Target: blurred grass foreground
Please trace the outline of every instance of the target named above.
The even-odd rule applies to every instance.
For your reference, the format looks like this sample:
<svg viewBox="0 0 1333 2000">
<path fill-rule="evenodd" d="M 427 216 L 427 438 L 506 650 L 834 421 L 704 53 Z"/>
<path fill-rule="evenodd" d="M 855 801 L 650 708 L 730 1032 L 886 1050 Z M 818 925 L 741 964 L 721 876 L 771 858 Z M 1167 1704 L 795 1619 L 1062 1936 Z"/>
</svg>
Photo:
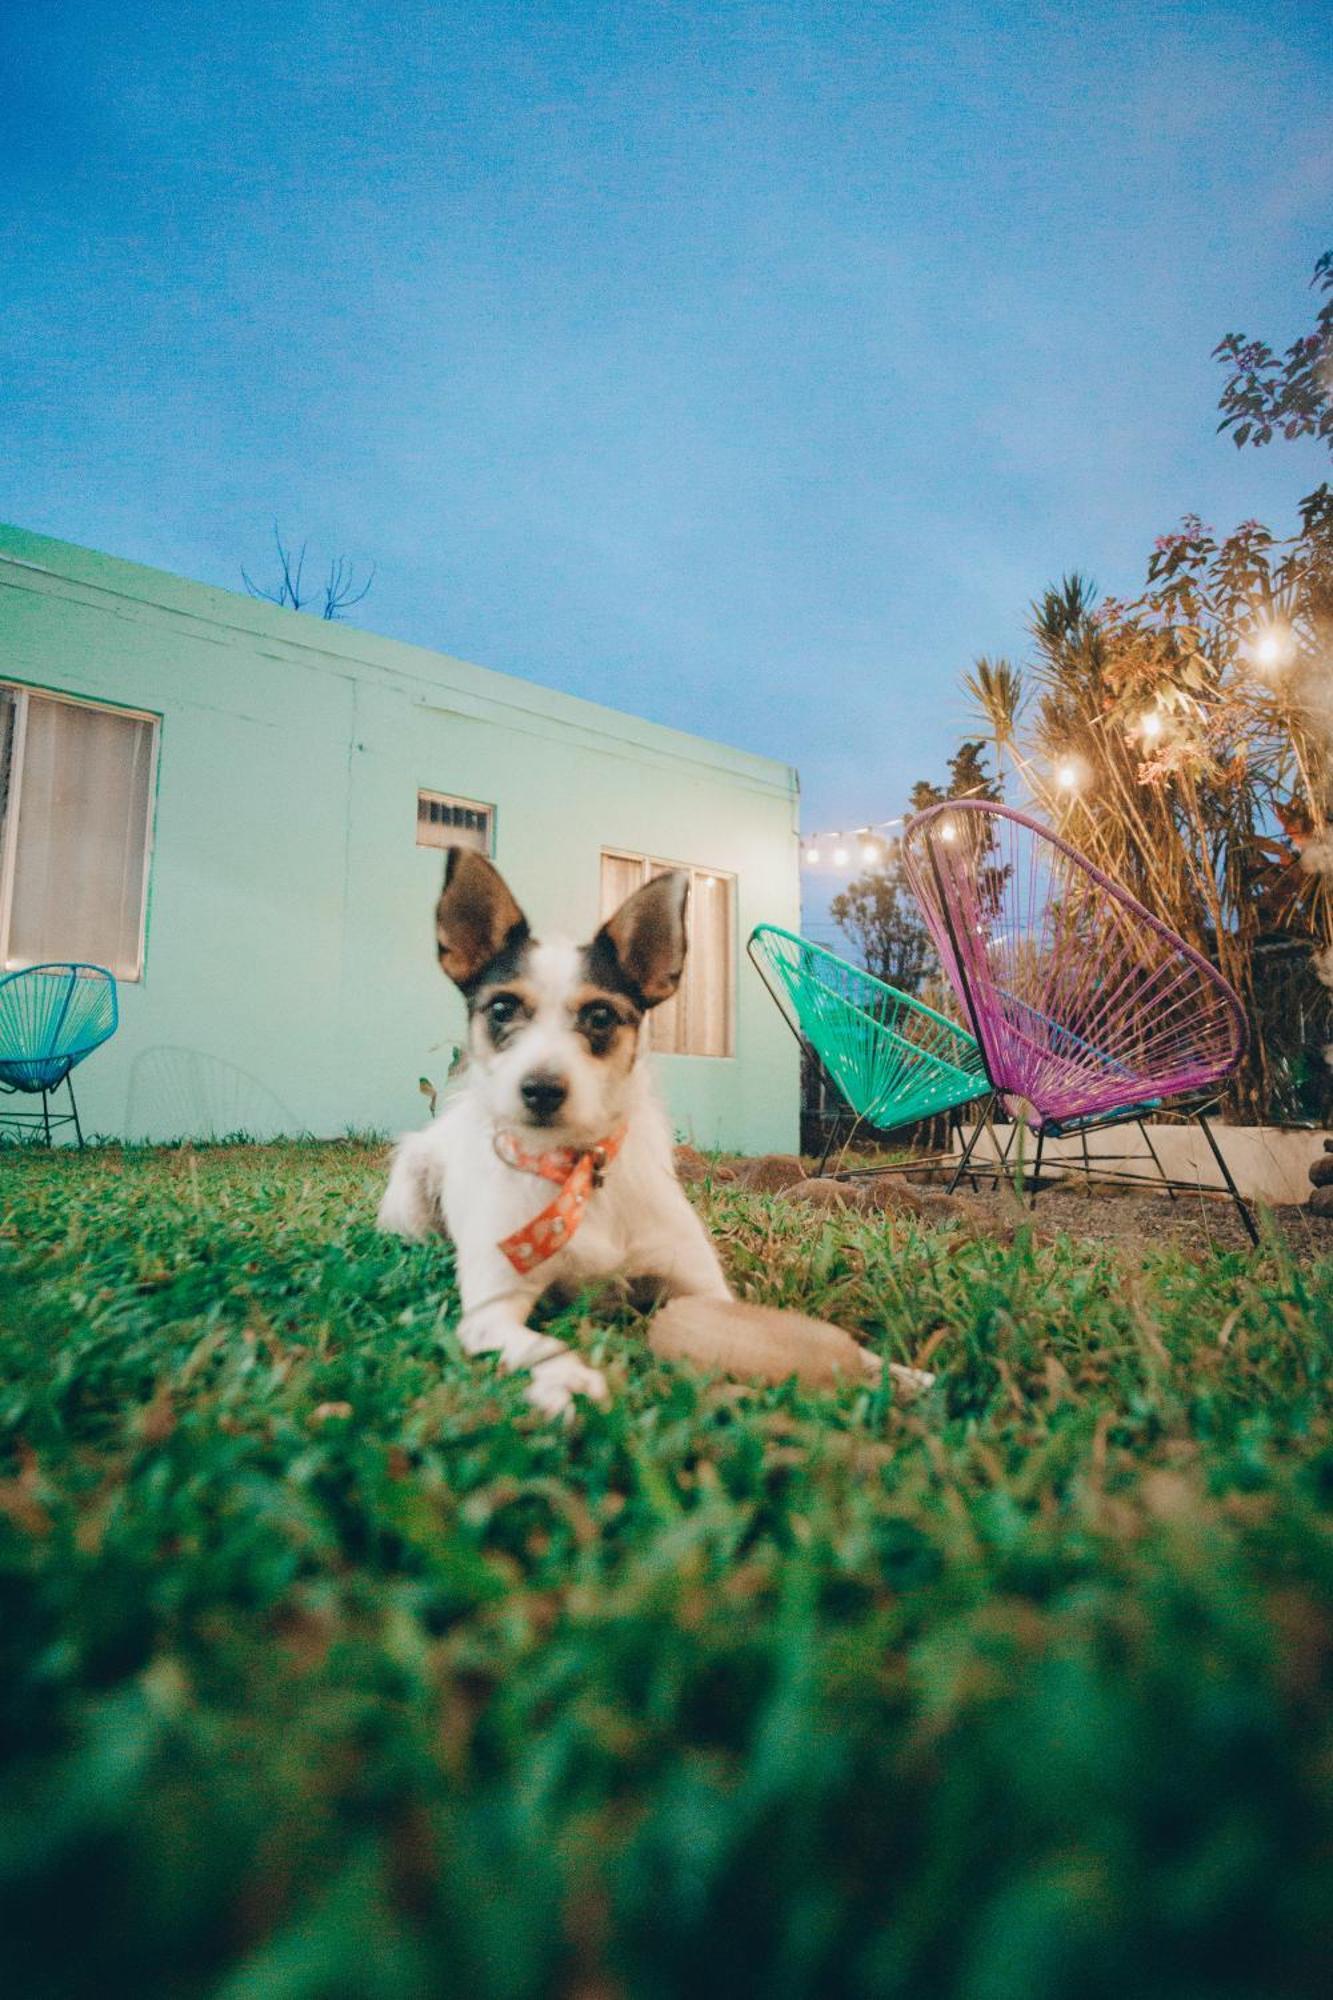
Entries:
<svg viewBox="0 0 1333 2000">
<path fill-rule="evenodd" d="M 449 1250 L 375 1235 L 381 1156 L 357 1145 L 0 1156 L 0 1981 L 22 1999 L 217 1995 L 223 2000 L 728 1996 L 953 1996 L 973 2000 L 1325 1993 L 1333 1976 L 1333 1393 L 1333 1262 L 1304 1263 L 1272 1239 L 1254 1256 L 986 1237 L 896 1217 L 829 1216 L 722 1185 L 700 1195 L 740 1294 L 835 1318 L 893 1359 L 930 1361 L 940 1384 L 925 1402 L 898 1408 L 887 1391 L 743 1390 L 656 1364 L 635 1318 L 567 1324 L 612 1380 L 616 1402 L 562 1431 L 532 1417 L 515 1383 L 457 1354 Z"/>
</svg>

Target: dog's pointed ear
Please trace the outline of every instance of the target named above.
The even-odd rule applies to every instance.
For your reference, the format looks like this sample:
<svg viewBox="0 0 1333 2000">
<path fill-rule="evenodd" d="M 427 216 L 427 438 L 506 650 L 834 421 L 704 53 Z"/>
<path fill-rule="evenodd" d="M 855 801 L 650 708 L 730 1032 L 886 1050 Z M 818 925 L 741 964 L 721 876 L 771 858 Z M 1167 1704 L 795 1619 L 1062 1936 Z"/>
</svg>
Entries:
<svg viewBox="0 0 1333 2000">
<path fill-rule="evenodd" d="M 436 909 L 437 952 L 442 971 L 466 992 L 501 951 L 521 944 L 529 934 L 526 918 L 497 869 L 477 851 L 453 845 L 447 849 L 444 884 Z"/>
<path fill-rule="evenodd" d="M 610 950 L 622 979 L 644 1006 L 652 1007 L 668 999 L 677 991 L 683 972 L 687 945 L 686 917 L 690 879 L 686 871 L 677 870 L 656 877 L 629 896 L 602 927 L 594 943 L 594 950 Z"/>
</svg>

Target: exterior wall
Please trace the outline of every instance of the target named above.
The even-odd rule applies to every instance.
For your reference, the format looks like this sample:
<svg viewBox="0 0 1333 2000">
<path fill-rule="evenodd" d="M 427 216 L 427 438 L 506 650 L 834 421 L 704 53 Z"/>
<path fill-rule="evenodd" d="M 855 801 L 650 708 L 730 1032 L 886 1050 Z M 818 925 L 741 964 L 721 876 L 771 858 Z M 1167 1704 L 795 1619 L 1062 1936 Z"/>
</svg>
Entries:
<svg viewBox="0 0 1333 2000">
<path fill-rule="evenodd" d="M 87 1129 L 134 1138 L 405 1129 L 427 1116 L 418 1077 L 443 1082 L 464 1010 L 434 963 L 432 916 L 441 856 L 414 845 L 418 787 L 475 799 L 497 808 L 495 857 L 539 932 L 590 935 L 598 920 L 601 848 L 621 848 L 736 874 L 735 1058 L 654 1057 L 678 1130 L 698 1143 L 752 1151 L 795 1147 L 799 1091 L 795 1044 L 743 953 L 755 922 L 799 925 L 795 774 L 788 768 L 438 655 L 7 528 L 0 528 L 0 678 L 155 712 L 162 717 L 144 980 L 120 986 L 121 1028 L 76 1074 Z"/>
</svg>

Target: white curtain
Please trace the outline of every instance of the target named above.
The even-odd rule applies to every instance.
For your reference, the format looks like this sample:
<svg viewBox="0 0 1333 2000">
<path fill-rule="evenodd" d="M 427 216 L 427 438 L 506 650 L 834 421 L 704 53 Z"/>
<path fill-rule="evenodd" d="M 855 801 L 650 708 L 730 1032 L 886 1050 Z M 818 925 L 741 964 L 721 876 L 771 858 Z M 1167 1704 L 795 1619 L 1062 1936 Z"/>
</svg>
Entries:
<svg viewBox="0 0 1333 2000">
<path fill-rule="evenodd" d="M 732 941 L 731 937 L 732 879 L 695 871 L 691 891 L 690 945 L 686 971 L 692 1054 L 720 1057 L 730 1055 Z"/>
<path fill-rule="evenodd" d="M 145 719 L 30 694 L 18 781 L 17 823 L 6 830 L 15 844 L 12 898 L 6 956 L 10 966 L 65 959 L 102 964 L 119 977 L 133 979 L 140 975 L 146 852 L 149 834 L 153 725 Z"/>
<path fill-rule="evenodd" d="M 731 1055 L 733 879 L 691 870 L 688 952 L 684 976 L 677 996 L 655 1008 L 649 1018 L 649 1045 L 658 1052 L 710 1056 Z M 669 869 L 668 863 L 606 853 L 602 855 L 601 912 L 604 921 L 626 897 L 652 877 Z"/>
<path fill-rule="evenodd" d="M 648 879 L 649 869 L 646 859 L 603 853 L 601 863 L 601 920 L 605 921 L 628 897 Z"/>
</svg>

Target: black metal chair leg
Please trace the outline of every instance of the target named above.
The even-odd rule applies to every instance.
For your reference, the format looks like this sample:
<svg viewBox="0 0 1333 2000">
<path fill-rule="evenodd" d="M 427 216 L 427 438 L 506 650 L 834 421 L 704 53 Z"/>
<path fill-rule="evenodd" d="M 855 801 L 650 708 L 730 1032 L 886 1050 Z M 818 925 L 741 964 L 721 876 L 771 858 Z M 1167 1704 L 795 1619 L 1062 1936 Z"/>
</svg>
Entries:
<svg viewBox="0 0 1333 2000">
<path fill-rule="evenodd" d="M 1238 1191 L 1234 1179 L 1209 1125 L 1205 1114 L 1200 1113 L 1196 1121 L 1201 1128 L 1222 1174 L 1224 1181 L 1253 1245 L 1258 1246 L 1260 1238 L 1252 1213 Z"/>
<path fill-rule="evenodd" d="M 1165 1186 L 1170 1200 L 1174 1203 L 1178 1198 L 1175 1185 L 1166 1174 L 1144 1122 L 1140 1119 L 1135 1121 L 1155 1166 Z"/>
<path fill-rule="evenodd" d="M 966 1171 L 972 1155 L 979 1141 L 982 1131 L 989 1121 L 991 1105 L 988 1103 L 983 1113 L 979 1116 L 974 1130 L 963 1151 L 956 1169 L 949 1183 L 947 1192 L 953 1195 Z M 976 1178 L 974 1173 L 972 1177 L 974 1192 L 976 1188 Z M 961 1133 L 961 1119 L 958 1126 Z"/>
<path fill-rule="evenodd" d="M 1085 1196 L 1090 1199 L 1092 1195 L 1092 1170 L 1087 1127 L 1083 1125 L 1080 1129 L 1081 1148 L 1085 1179 Z"/>
<path fill-rule="evenodd" d="M 963 1134 L 963 1127 L 959 1108 L 954 1106 L 948 1114 L 947 1122 L 946 1151 L 950 1150 L 956 1141 L 961 1156 L 965 1153 L 966 1144 Z M 968 1175 L 973 1193 L 979 1193 L 979 1183 L 974 1169 Z M 956 1179 L 951 1186 L 956 1184 Z"/>
<path fill-rule="evenodd" d="M 837 1119 L 836 1114 L 828 1124 L 826 1141 L 817 1172 L 817 1177 L 822 1178 L 829 1158 L 833 1148 L 837 1130 Z"/>
<path fill-rule="evenodd" d="M 65 1079 L 71 1106 L 71 1111 L 75 1125 L 78 1150 L 84 1150 L 84 1141 L 72 1084 L 72 1072 L 68 1072 Z"/>
<path fill-rule="evenodd" d="M 1023 1127 L 1020 1120 L 1013 1119 L 1008 1126 L 1003 1146 L 999 1144 L 995 1126 L 992 1121 L 992 1136 L 996 1152 L 995 1177 L 995 1186 L 998 1191 L 1002 1175 L 1008 1167 L 1011 1154 L 1014 1150 L 1016 1138 L 1019 1142 L 1017 1155 L 1021 1161 L 1022 1153 L 1021 1134 Z"/>
<path fill-rule="evenodd" d="M 1039 1129 L 1036 1136 L 1037 1143 L 1033 1174 L 1031 1194 L 1031 1207 L 1035 1209 L 1037 1196 L 1040 1190 L 1040 1177 L 1044 1144 L 1044 1130 Z"/>
<path fill-rule="evenodd" d="M 51 1131 L 48 1094 L 44 1088 L 41 1094 L 42 1100 L 42 1112 L 44 1128 L 44 1141 L 47 1146 L 51 1146 Z"/>
</svg>

